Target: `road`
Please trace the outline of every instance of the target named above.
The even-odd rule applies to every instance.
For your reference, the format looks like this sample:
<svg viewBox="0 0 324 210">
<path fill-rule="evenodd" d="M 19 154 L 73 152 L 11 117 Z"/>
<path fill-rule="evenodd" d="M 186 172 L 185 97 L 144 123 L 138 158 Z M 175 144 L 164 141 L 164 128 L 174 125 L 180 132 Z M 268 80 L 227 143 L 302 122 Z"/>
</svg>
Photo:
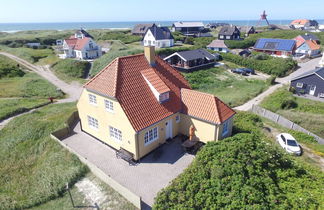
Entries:
<svg viewBox="0 0 324 210">
<path fill-rule="evenodd" d="M 304 63 L 300 63 L 298 69 L 289 75 L 285 77 L 276 79 L 276 84 L 270 87 L 265 91 L 254 98 L 248 101 L 244 104 L 240 106 L 236 107 L 233 108 L 236 110 L 243 111 L 247 111 L 251 109 L 253 105 L 257 105 L 266 97 L 272 93 L 279 88 L 286 84 L 289 84 L 290 80 L 295 77 L 303 73 L 313 69 L 317 66 L 321 58 L 321 57 L 317 58 L 316 58 Z"/>
</svg>

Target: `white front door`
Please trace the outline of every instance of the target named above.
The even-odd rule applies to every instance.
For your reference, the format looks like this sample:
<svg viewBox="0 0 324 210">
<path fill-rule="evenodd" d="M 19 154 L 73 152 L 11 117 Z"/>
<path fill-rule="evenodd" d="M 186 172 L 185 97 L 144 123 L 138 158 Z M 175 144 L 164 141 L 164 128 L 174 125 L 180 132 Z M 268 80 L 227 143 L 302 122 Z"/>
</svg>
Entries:
<svg viewBox="0 0 324 210">
<path fill-rule="evenodd" d="M 311 85 L 310 88 L 309 94 L 312 95 L 316 94 L 315 93 L 316 87 L 315 85 Z"/>
<path fill-rule="evenodd" d="M 166 135 L 165 134 L 166 137 L 164 138 L 168 139 L 173 137 L 172 134 L 172 119 L 167 121 L 166 121 L 165 125 L 165 129 Z"/>
</svg>

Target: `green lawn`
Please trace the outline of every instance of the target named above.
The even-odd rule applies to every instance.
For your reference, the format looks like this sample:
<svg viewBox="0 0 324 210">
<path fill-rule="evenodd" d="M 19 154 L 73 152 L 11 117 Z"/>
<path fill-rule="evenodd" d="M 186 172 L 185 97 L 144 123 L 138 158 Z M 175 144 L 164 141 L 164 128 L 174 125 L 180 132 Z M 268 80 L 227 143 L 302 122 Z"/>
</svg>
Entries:
<svg viewBox="0 0 324 210">
<path fill-rule="evenodd" d="M 287 90 L 287 87 L 283 87 L 266 98 L 262 101 L 261 106 L 269 110 L 277 113 L 292 121 L 297 124 L 306 129 L 324 138 L 324 103 L 310 100 L 293 96 L 293 94 Z"/>
<path fill-rule="evenodd" d="M 209 69 L 196 71 L 191 73 L 183 73 L 185 77 L 190 83 L 192 88 L 200 91 L 209 93 L 213 94 L 232 107 L 238 106 L 244 103 L 262 92 L 270 86 L 265 80 L 249 79 L 246 77 L 240 75 L 234 74 L 222 68 L 211 68 Z"/>
<path fill-rule="evenodd" d="M 0 165 L 0 197 L 1 209 L 17 209 L 30 207 L 53 199 L 60 196 L 64 190 L 66 183 L 74 183 L 87 172 L 87 168 L 79 161 L 77 157 L 61 147 L 62 146 L 49 137 L 50 133 L 64 126 L 64 123 L 72 112 L 76 110 L 75 103 L 64 103 L 66 104 L 50 105 L 32 113 L 14 119 L 5 127 L 0 131 L 0 156 L 1 160 Z"/>
</svg>

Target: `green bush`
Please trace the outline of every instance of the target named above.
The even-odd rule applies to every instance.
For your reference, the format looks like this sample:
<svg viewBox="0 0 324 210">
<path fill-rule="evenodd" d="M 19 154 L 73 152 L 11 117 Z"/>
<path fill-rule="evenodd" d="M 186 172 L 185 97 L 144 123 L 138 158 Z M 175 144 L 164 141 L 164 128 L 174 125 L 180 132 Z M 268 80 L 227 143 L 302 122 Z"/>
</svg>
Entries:
<svg viewBox="0 0 324 210">
<path fill-rule="evenodd" d="M 267 83 L 270 85 L 274 85 L 276 82 L 275 83 L 276 77 L 275 76 L 271 76 L 271 77 L 267 79 Z"/>
<path fill-rule="evenodd" d="M 194 43 L 194 38 L 192 37 L 186 37 L 184 43 L 187 44 L 193 45 Z"/>
<path fill-rule="evenodd" d="M 159 192 L 154 204 L 153 209 L 318 209 L 323 203 L 322 189 L 324 177 L 323 174 L 316 171 L 307 170 L 295 164 L 288 155 L 278 152 L 278 149 L 265 143 L 264 137 L 256 134 L 242 133 L 218 142 L 210 142 L 200 150 L 192 164 L 166 188 Z"/>
<path fill-rule="evenodd" d="M 286 106 L 282 103 L 286 103 L 285 101 L 289 100 L 294 101 L 296 100 L 294 96 L 289 92 L 285 89 L 281 89 L 270 95 L 270 97 L 267 97 L 262 101 L 261 106 L 273 112 L 277 112 L 278 110 L 282 109 L 282 106 Z"/>
<path fill-rule="evenodd" d="M 281 105 L 281 109 L 292 109 L 297 107 L 298 106 L 297 102 L 293 99 L 289 98 L 291 99 L 286 99 L 282 101 Z"/>
<path fill-rule="evenodd" d="M 177 31 L 175 32 L 171 32 L 173 36 L 175 41 L 179 41 L 184 42 L 184 41 L 186 37 L 187 36 L 184 36 L 181 32 Z"/>
<path fill-rule="evenodd" d="M 19 64 L 6 57 L 7 56 L 0 55 L 0 79 L 6 77 L 21 77 L 25 75 L 25 72 L 20 69 Z"/>
<path fill-rule="evenodd" d="M 223 59 L 227 61 L 232 62 L 238 65 L 257 70 L 262 72 L 268 74 L 281 77 L 285 76 L 290 71 L 294 70 L 297 66 L 297 62 L 290 58 L 280 58 L 270 57 L 266 60 L 259 60 L 252 58 L 254 57 L 248 58 L 244 58 L 238 55 L 236 55 L 229 53 L 221 53 Z"/>
<path fill-rule="evenodd" d="M 85 78 L 91 66 L 91 65 L 89 62 L 85 61 L 81 61 L 70 59 L 65 59 L 57 62 L 52 65 L 53 70 L 58 73 L 61 74 L 65 75 L 69 77 L 78 78 Z"/>
</svg>

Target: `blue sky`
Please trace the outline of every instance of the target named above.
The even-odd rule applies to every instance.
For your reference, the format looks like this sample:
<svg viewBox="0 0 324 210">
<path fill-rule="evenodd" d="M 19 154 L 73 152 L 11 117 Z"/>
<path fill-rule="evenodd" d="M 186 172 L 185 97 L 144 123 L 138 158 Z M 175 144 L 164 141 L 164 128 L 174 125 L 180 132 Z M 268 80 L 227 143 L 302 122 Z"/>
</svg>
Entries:
<svg viewBox="0 0 324 210">
<path fill-rule="evenodd" d="M 161 1 L 143 0 L 61 0 L 0 0 L 0 23 L 15 22 L 84 22 L 99 21 L 147 21 L 180 20 L 254 20 L 259 18 L 259 14 L 265 9 L 269 15 L 269 20 L 274 19 L 278 20 L 302 18 L 317 19 L 324 19 L 324 14 L 323 12 L 324 4 L 323 0 L 258 0 L 165 0 Z"/>
</svg>

